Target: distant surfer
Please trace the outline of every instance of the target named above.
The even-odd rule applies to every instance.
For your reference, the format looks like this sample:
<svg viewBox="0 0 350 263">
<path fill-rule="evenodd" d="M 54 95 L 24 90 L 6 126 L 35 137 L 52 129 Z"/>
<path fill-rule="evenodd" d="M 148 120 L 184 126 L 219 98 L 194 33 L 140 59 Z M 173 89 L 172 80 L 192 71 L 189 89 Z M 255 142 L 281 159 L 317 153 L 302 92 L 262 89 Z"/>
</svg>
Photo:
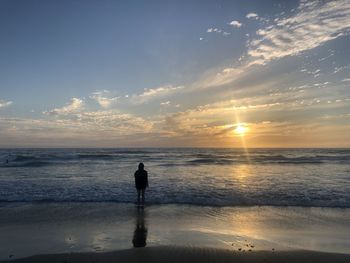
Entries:
<svg viewBox="0 0 350 263">
<path fill-rule="evenodd" d="M 135 179 L 135 186 L 137 190 L 137 204 L 139 205 L 143 205 L 145 200 L 145 190 L 147 186 L 148 188 L 148 174 L 146 170 L 144 170 L 144 165 L 143 163 L 139 163 L 138 169 L 135 173 L 134 175 Z M 141 198 L 141 202 L 140 204 L 140 200 Z"/>
</svg>

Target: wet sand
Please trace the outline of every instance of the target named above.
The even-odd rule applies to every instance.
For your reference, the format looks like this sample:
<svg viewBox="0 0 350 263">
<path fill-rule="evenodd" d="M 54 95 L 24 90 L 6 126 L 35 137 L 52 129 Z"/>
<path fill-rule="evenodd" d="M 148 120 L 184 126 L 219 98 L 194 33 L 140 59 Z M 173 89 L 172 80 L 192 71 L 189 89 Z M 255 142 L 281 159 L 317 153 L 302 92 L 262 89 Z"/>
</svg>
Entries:
<svg viewBox="0 0 350 263">
<path fill-rule="evenodd" d="M 305 251 L 282 251 L 278 252 L 268 251 L 244 252 L 239 252 L 221 249 L 178 247 L 152 247 L 146 248 L 129 249 L 115 252 L 95 253 L 75 253 L 63 254 L 41 255 L 14 260 L 4 261 L 5 262 L 28 263 L 61 263 L 65 262 L 76 263 L 89 263 L 97 262 L 101 263 L 128 262 L 137 262 L 152 263 L 165 262 L 172 263 L 183 262 L 181 263 L 190 262 L 241 262 L 250 263 L 283 262 L 287 263 L 292 262 L 313 262 L 326 263 L 334 262 L 341 263 L 350 262 L 350 254 L 344 254 L 328 253 Z"/>
<path fill-rule="evenodd" d="M 185 205 L 154 205 L 139 209 L 132 204 L 100 203 L 1 203 L 0 208 L 0 260 L 10 260 L 16 262 L 107 262 L 125 259 L 129 262 L 135 261 L 144 254 L 145 262 L 158 261 L 162 260 L 162 255 L 167 255 L 167 261 L 172 260 L 190 261 L 191 259 L 206 262 L 223 262 L 234 259 L 238 262 L 245 260 L 254 260 L 251 262 L 266 262 L 258 260 L 268 259 L 271 263 L 287 258 L 293 261 L 326 262 L 340 262 L 345 257 L 349 263 L 349 257 L 339 254 L 350 254 L 350 209 L 311 208 L 289 207 L 204 207 Z"/>
</svg>

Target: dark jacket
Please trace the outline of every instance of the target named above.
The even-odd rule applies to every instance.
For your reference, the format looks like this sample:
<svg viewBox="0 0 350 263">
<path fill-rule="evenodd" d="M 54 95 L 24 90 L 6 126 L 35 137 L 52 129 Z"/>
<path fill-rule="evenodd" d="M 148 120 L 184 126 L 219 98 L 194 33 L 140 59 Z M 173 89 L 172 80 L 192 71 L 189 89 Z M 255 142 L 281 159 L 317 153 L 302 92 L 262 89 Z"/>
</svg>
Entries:
<svg viewBox="0 0 350 263">
<path fill-rule="evenodd" d="M 137 170 L 134 175 L 135 179 L 135 187 L 138 189 L 143 189 L 147 187 L 148 187 L 148 174 L 146 170 Z"/>
</svg>

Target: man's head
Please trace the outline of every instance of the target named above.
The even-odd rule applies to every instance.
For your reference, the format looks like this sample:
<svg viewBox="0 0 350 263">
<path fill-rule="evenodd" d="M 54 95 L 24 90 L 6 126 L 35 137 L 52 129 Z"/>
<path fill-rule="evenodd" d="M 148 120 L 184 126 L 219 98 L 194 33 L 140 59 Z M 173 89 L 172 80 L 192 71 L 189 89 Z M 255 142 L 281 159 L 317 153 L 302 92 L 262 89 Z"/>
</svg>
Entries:
<svg viewBox="0 0 350 263">
<path fill-rule="evenodd" d="M 140 170 L 144 170 L 144 164 L 143 163 L 139 163 L 138 168 Z"/>
</svg>

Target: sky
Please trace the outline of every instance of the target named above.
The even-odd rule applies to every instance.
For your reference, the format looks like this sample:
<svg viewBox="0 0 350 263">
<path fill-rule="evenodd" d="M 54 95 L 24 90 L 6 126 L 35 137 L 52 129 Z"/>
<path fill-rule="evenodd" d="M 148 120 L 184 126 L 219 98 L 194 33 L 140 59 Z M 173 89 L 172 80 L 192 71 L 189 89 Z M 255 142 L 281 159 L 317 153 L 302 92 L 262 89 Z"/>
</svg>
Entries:
<svg viewBox="0 0 350 263">
<path fill-rule="evenodd" d="M 255 147 L 350 147 L 350 0 L 327 1 L 260 0 L 234 1 L 155 1 L 61 0 L 0 0 L 0 147 Z"/>
</svg>

